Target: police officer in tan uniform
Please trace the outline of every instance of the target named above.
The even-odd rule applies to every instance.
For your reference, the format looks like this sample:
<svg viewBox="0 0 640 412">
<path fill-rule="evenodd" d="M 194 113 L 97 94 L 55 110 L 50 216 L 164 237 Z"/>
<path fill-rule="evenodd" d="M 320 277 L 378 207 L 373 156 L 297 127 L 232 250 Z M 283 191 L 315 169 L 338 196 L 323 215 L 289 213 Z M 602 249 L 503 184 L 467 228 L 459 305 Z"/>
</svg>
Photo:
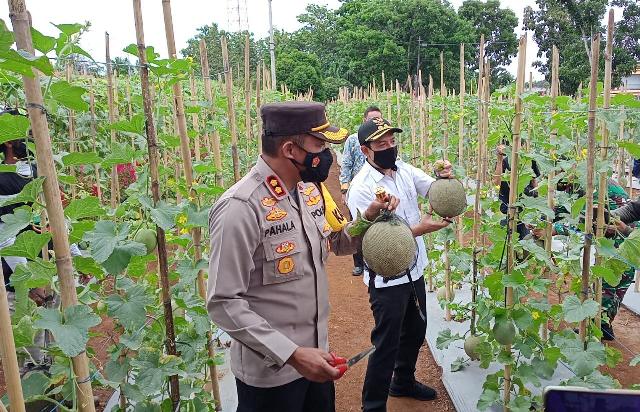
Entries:
<svg viewBox="0 0 640 412">
<path fill-rule="evenodd" d="M 347 135 L 347 130 L 329 126 L 323 104 L 308 102 L 284 102 L 264 105 L 261 111 L 263 122 L 262 154 L 247 175 L 224 193 L 211 209 L 209 221 L 211 244 L 207 306 L 211 319 L 233 338 L 231 350 L 231 368 L 236 380 L 240 412 L 273 411 L 294 412 L 335 411 L 334 380 L 343 375 L 344 368 L 335 366 L 334 358 L 328 351 L 328 286 L 325 265 L 329 250 L 341 255 L 353 254 L 361 241 L 347 234 L 347 223 L 321 182 L 327 178 L 333 157 L 326 143 L 342 143 Z M 398 200 L 389 196 L 384 202 L 374 199 L 361 218 L 371 221 L 384 209 L 395 210 Z"/>
</svg>

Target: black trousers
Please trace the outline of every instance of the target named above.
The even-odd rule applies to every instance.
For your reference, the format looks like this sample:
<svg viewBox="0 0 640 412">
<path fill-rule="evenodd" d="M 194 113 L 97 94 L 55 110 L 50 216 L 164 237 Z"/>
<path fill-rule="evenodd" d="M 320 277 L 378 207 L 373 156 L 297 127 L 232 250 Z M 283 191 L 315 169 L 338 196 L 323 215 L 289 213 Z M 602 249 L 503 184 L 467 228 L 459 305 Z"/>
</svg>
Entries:
<svg viewBox="0 0 640 412">
<path fill-rule="evenodd" d="M 418 353 L 425 339 L 426 329 L 426 323 L 421 317 L 415 302 L 411 283 L 375 289 L 371 280 L 369 290 L 370 302 L 375 322 L 374 328 L 371 334 L 371 340 L 376 349 L 369 358 L 362 394 L 363 404 L 363 410 L 369 412 L 386 411 L 386 404 L 392 376 L 395 382 L 400 386 L 413 384 Z M 424 279 L 420 278 L 413 283 L 422 313 L 426 313 L 426 295 Z"/>
<path fill-rule="evenodd" d="M 335 390 L 333 382 L 319 383 L 311 382 L 304 377 L 284 385 L 270 388 L 261 388 L 248 385 L 237 379 L 236 383 L 238 399 L 238 405 L 237 412 L 335 412 Z"/>
<path fill-rule="evenodd" d="M 364 266 L 364 262 L 361 247 L 359 247 L 358 250 L 353 256 L 354 267 L 358 267 L 363 268 Z"/>
</svg>

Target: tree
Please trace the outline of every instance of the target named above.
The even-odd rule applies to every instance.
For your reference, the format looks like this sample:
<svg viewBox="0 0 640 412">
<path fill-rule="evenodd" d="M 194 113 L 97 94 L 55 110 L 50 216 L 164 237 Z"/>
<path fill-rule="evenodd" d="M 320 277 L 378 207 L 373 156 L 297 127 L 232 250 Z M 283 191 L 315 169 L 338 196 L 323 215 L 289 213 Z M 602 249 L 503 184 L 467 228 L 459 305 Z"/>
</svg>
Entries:
<svg viewBox="0 0 640 412">
<path fill-rule="evenodd" d="M 538 58 L 543 58 L 532 63 L 550 80 L 551 51 L 555 44 L 560 50 L 560 84 L 562 92 L 566 94 L 574 94 L 577 90 L 579 83 L 587 84 L 590 71 L 590 60 L 589 39 L 596 33 L 606 33 L 601 23 L 608 6 L 618 5 L 624 7 L 624 16 L 616 26 L 613 72 L 613 86 L 619 84 L 621 78 L 631 72 L 635 66 L 635 61 L 640 58 L 640 45 L 638 47 L 640 14 L 640 6 L 633 0 L 615 0 L 610 3 L 606 0 L 583 0 L 579 2 L 568 0 L 536 0 L 539 10 L 534 10 L 530 7 L 525 8 L 523 25 L 525 29 L 533 31 L 533 37 L 539 47 Z M 600 70 L 600 80 L 605 73 Z M 604 65 L 604 59 L 600 58 L 601 64 Z M 600 53 L 604 53 L 603 45 Z"/>
<path fill-rule="evenodd" d="M 489 0 L 485 2 L 478 0 L 466 0 L 458 10 L 458 15 L 463 19 L 469 22 L 475 30 L 474 38 L 478 40 L 483 33 L 487 43 L 485 52 L 491 68 L 492 87 L 501 87 L 512 82 L 514 78 L 502 67 L 509 65 L 512 59 L 518 54 L 518 39 L 514 31 L 518 24 L 518 20 L 514 12 L 507 8 L 500 8 L 500 0 Z M 478 63 L 477 58 L 469 61 L 467 66 L 473 70 L 478 70 Z M 477 56 L 479 46 L 474 45 L 469 49 Z"/>
<path fill-rule="evenodd" d="M 211 75 L 215 77 L 219 73 L 223 73 L 223 65 L 221 45 L 220 40 L 223 35 L 226 35 L 228 39 L 228 45 L 229 63 L 234 73 L 234 77 L 244 76 L 244 52 L 246 32 L 236 32 L 230 33 L 219 29 L 215 22 L 210 25 L 204 26 L 197 29 L 197 34 L 187 41 L 187 47 L 181 50 L 182 57 L 193 57 L 196 68 L 200 66 L 200 54 L 199 43 L 202 38 L 205 42 Z M 250 70 L 253 72 L 258 63 L 261 52 L 253 38 L 250 34 Z"/>
</svg>

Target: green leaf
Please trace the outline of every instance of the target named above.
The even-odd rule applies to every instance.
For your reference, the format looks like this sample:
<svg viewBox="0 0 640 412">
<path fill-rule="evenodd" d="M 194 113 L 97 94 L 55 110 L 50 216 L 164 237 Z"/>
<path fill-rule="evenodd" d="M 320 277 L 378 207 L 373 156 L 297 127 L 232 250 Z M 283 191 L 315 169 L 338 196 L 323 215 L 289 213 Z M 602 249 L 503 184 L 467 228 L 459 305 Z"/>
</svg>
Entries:
<svg viewBox="0 0 640 412">
<path fill-rule="evenodd" d="M 16 348 L 29 347 L 33 346 L 35 332 L 31 318 L 27 316 L 23 316 L 25 317 L 21 317 L 17 324 L 12 326 L 15 344 Z"/>
<path fill-rule="evenodd" d="M 32 220 L 32 216 L 31 209 L 25 206 L 15 209 L 13 213 L 0 217 L 5 224 L 0 232 L 0 243 L 5 241 L 18 235 L 19 232 L 30 224 Z"/>
<path fill-rule="evenodd" d="M 0 20 L 0 49 L 9 49 L 13 45 L 14 41 L 14 37 L 12 32 L 8 28 L 4 20 Z"/>
<path fill-rule="evenodd" d="M 65 155 L 62 159 L 63 163 L 66 167 L 80 165 L 100 164 L 103 160 L 97 153 L 93 152 L 76 152 Z"/>
<path fill-rule="evenodd" d="M 630 154 L 635 158 L 640 158 L 640 144 L 624 141 L 618 141 L 617 144 L 620 147 L 625 149 Z"/>
<path fill-rule="evenodd" d="M 34 68 L 49 76 L 53 74 L 53 67 L 47 56 L 41 56 L 37 57 L 22 49 L 17 51 L 12 49 L 2 50 L 0 48 L 0 68 L 16 73 L 30 77 L 34 76 Z"/>
<path fill-rule="evenodd" d="M 492 406 L 500 401 L 500 393 L 496 390 L 485 388 L 482 393 L 478 400 L 477 405 L 478 410 L 483 411 L 488 409 Z"/>
<path fill-rule="evenodd" d="M 77 305 L 64 308 L 64 315 L 57 309 L 38 308 L 39 319 L 33 324 L 37 328 L 46 329 L 50 330 L 54 337 L 56 343 L 65 355 L 72 357 L 76 356 L 85 350 L 89 337 L 89 328 L 96 326 L 101 322 L 100 317 L 93 313 L 90 307 L 82 305 Z"/>
<path fill-rule="evenodd" d="M 143 326 L 146 320 L 146 312 L 145 307 L 153 303 L 153 298 L 147 295 L 145 288 L 140 284 L 128 289 L 123 296 L 116 294 L 110 295 L 106 300 L 109 315 L 115 318 L 128 330 L 135 330 Z"/>
<path fill-rule="evenodd" d="M 166 231 L 172 229 L 175 225 L 177 215 L 181 212 L 181 208 L 178 206 L 169 204 L 162 199 L 156 206 L 155 208 L 151 208 L 150 211 L 151 218 L 153 222 Z"/>
<path fill-rule="evenodd" d="M 42 186 L 44 181 L 44 177 L 39 177 L 32 180 L 25 185 L 21 191 L 18 195 L 8 197 L 0 202 L 0 206 L 4 206 L 23 203 L 32 203 L 37 200 L 39 195 L 42 191 Z"/>
<path fill-rule="evenodd" d="M 106 169 L 118 164 L 130 163 L 134 160 L 136 156 L 136 152 L 128 145 L 116 145 L 111 147 L 111 152 L 102 162 L 102 167 Z"/>
<path fill-rule="evenodd" d="M 1 115 L 0 116 L 0 144 L 9 141 L 19 139 L 24 139 L 27 135 L 30 125 L 29 119 L 24 116 L 6 113 Z"/>
<path fill-rule="evenodd" d="M 581 197 L 575 201 L 571 207 L 571 215 L 573 218 L 577 218 L 580 213 L 584 210 L 586 203 L 586 199 L 585 197 Z"/>
<path fill-rule="evenodd" d="M 78 86 L 74 86 L 63 80 L 61 80 L 52 84 L 50 88 L 51 96 L 52 98 L 67 108 L 78 111 L 87 111 L 89 107 L 88 103 L 81 98 L 87 91 L 82 87 Z"/>
<path fill-rule="evenodd" d="M 436 348 L 442 350 L 448 348 L 451 343 L 464 338 L 457 333 L 453 336 L 450 329 L 446 329 L 439 332 L 436 342 Z"/>
<path fill-rule="evenodd" d="M 596 315 L 599 307 L 598 303 L 593 300 L 589 299 L 583 302 L 575 296 L 571 295 L 566 297 L 562 305 L 563 312 L 565 320 L 570 323 L 579 322 L 585 319 L 587 319 Z"/>
<path fill-rule="evenodd" d="M 47 232 L 39 234 L 31 230 L 20 233 L 17 237 L 14 244 L 3 249 L 2 250 L 2 254 L 6 256 L 18 256 L 27 258 L 34 260 L 39 254 L 44 246 L 48 243 L 51 238 L 51 234 Z"/>
<path fill-rule="evenodd" d="M 104 371 L 106 376 L 110 381 L 118 384 L 126 379 L 130 365 L 129 358 L 125 358 L 121 359 L 116 359 L 110 360 L 105 364 Z"/>
<path fill-rule="evenodd" d="M 78 256 L 74 256 L 73 259 L 74 268 L 79 272 L 85 274 L 98 275 L 102 275 L 104 272 L 103 268 L 95 262 L 94 258 L 88 257 Z"/>
<path fill-rule="evenodd" d="M 32 26 L 31 30 L 31 34 L 34 48 L 44 54 L 46 54 L 55 48 L 56 40 L 54 37 L 47 36 L 43 34 L 34 28 Z"/>
<path fill-rule="evenodd" d="M 113 252 L 106 261 L 102 262 L 103 267 L 107 270 L 108 273 L 115 274 L 120 274 L 126 269 L 130 261 L 133 256 L 141 256 L 147 254 L 146 246 L 140 243 L 132 241 L 124 241 L 114 248 Z"/>
<path fill-rule="evenodd" d="M 66 216 L 73 220 L 78 220 L 86 218 L 103 217 L 106 213 L 99 200 L 97 197 L 89 196 L 79 199 L 73 200 L 64 210 Z"/>
<path fill-rule="evenodd" d="M 48 286 L 51 285 L 53 277 L 57 274 L 55 263 L 38 259 L 39 260 L 29 261 L 25 264 L 21 264 L 16 267 L 15 272 L 11 277 L 11 284 L 16 288 L 25 288 L 30 289 Z"/>
<path fill-rule="evenodd" d="M 69 243 L 78 243 L 82 241 L 85 233 L 89 232 L 93 230 L 96 222 L 91 220 L 86 220 L 82 221 L 71 223 L 71 231 L 69 235 Z"/>
<path fill-rule="evenodd" d="M 604 345 L 599 342 L 588 342 L 586 351 L 582 342 L 576 334 L 570 332 L 570 337 L 561 336 L 554 338 L 555 342 L 559 347 L 574 373 L 579 377 L 587 376 L 600 366 L 605 364 L 606 360 L 606 355 Z"/>
<path fill-rule="evenodd" d="M 620 282 L 622 275 L 621 273 L 618 274 L 611 269 L 607 267 L 601 266 L 591 266 L 591 270 L 594 276 L 600 277 L 608 284 L 612 286 L 617 286 Z"/>
<path fill-rule="evenodd" d="M 530 398 L 523 396 L 517 396 L 509 401 L 509 410 L 513 412 L 530 412 L 532 404 Z"/>
<path fill-rule="evenodd" d="M 181 374 L 182 372 L 179 368 L 181 361 L 177 356 L 164 355 L 161 357 L 160 351 L 150 348 L 144 348 L 140 350 L 137 358 L 131 360 L 131 365 L 139 371 L 136 380 L 136 384 L 144 394 L 150 396 L 160 392 L 167 378 L 172 375 Z"/>
<path fill-rule="evenodd" d="M 514 270 L 511 274 L 505 274 L 502 279 L 504 287 L 510 287 L 517 288 L 517 287 L 525 284 L 526 279 L 522 271 L 518 270 Z"/>
<path fill-rule="evenodd" d="M 468 363 L 464 358 L 460 357 L 458 357 L 451 365 L 451 372 L 456 372 L 461 370 L 465 368 L 464 367 L 468 365 Z"/>
<path fill-rule="evenodd" d="M 639 363 L 640 365 L 640 355 L 636 355 L 630 362 L 629 365 L 633 367 L 638 365 Z"/>
<path fill-rule="evenodd" d="M 82 24 L 78 23 L 70 23 L 66 24 L 62 23 L 64 24 L 52 24 L 57 28 L 63 33 L 68 36 L 72 36 L 72 35 L 80 32 L 84 26 Z"/>
<path fill-rule="evenodd" d="M 112 129 L 119 131 L 131 133 L 139 135 L 144 135 L 145 127 L 145 119 L 143 114 L 136 114 L 129 120 L 123 120 L 112 123 L 109 127 Z"/>
<path fill-rule="evenodd" d="M 117 245 L 127 237 L 129 230 L 129 225 L 122 225 L 118 228 L 114 222 L 110 221 L 98 221 L 95 226 L 93 231 L 85 233 L 83 239 L 89 242 L 92 256 L 99 263 L 103 263 L 110 257 Z"/>
<path fill-rule="evenodd" d="M 44 395 L 47 391 L 51 385 L 51 379 L 42 372 L 38 371 L 27 374 L 21 382 L 22 386 L 23 395 L 26 401 L 28 401 L 35 397 Z"/>
<path fill-rule="evenodd" d="M 208 228 L 208 220 L 209 212 L 210 208 L 203 208 L 198 210 L 196 206 L 190 204 L 187 209 L 187 220 L 186 224 L 189 226 L 201 227 Z"/>
</svg>

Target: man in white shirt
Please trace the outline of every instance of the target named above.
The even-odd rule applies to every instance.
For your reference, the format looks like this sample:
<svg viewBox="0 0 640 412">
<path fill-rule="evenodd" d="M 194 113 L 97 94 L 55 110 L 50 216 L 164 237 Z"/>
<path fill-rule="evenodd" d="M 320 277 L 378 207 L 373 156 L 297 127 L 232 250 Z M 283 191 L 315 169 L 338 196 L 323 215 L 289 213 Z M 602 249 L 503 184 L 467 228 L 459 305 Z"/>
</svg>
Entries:
<svg viewBox="0 0 640 412">
<path fill-rule="evenodd" d="M 358 138 L 367 161 L 351 183 L 347 197 L 347 202 L 352 216 L 362 213 L 375 197 L 375 189 L 380 186 L 389 194 L 398 198 L 400 202 L 395 214 L 407 222 L 416 238 L 418 246 L 417 261 L 408 276 L 403 274 L 386 282 L 367 268 L 364 273 L 364 281 L 369 287 L 370 302 L 375 322 L 371 335 L 372 342 L 377 349 L 369 358 L 362 395 L 364 411 L 386 411 L 387 396 L 404 396 L 426 401 L 436 398 L 435 390 L 415 380 L 415 366 L 419 350 L 425 339 L 426 328 L 425 287 L 423 271 L 427 263 L 427 256 L 422 235 L 439 230 L 449 225 L 450 221 L 434 221 L 429 213 L 423 217 L 418 202 L 418 196 L 426 196 L 434 179 L 422 171 L 398 159 L 397 143 L 394 133 L 403 131 L 380 117 L 363 122 L 358 131 Z M 451 177 L 451 164 L 444 161 L 444 169 L 438 174 L 442 179 Z"/>
</svg>

